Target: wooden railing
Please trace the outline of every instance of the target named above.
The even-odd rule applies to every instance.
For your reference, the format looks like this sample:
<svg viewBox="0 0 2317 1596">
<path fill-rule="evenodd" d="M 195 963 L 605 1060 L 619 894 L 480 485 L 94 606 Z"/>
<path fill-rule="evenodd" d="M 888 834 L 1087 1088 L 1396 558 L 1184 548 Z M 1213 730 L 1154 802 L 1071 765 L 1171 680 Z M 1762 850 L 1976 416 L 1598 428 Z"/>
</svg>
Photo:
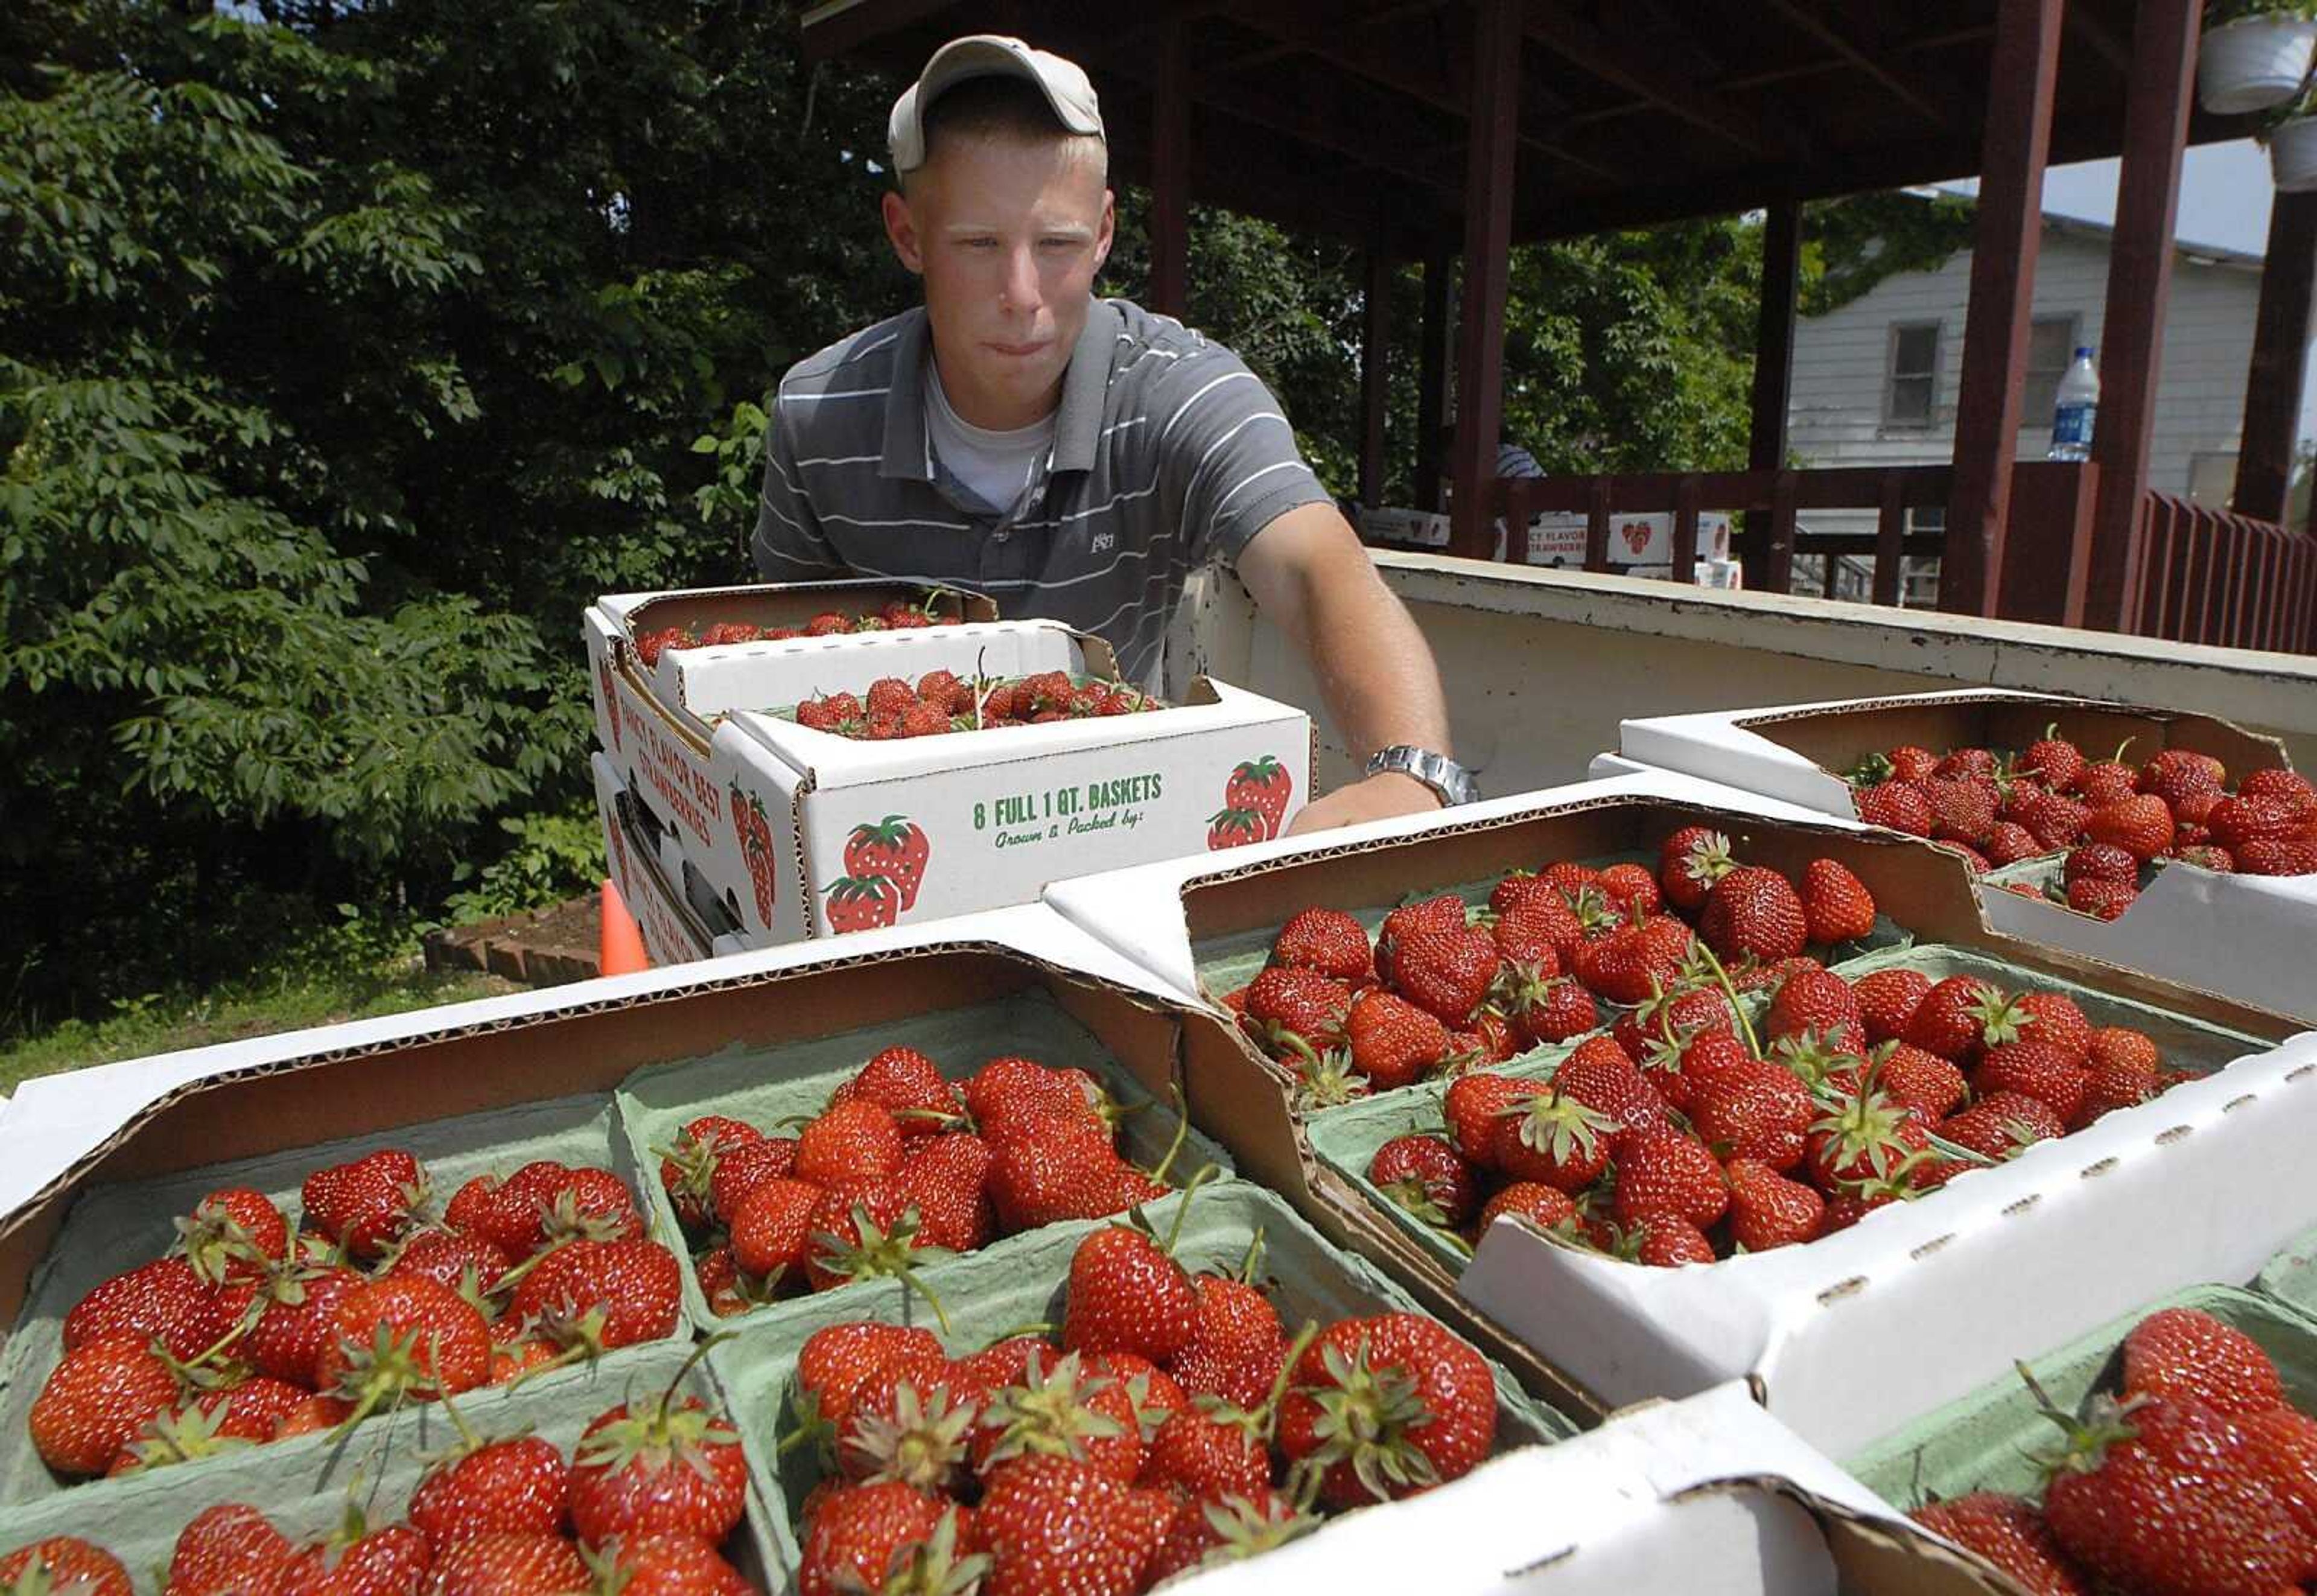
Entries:
<svg viewBox="0 0 2317 1596">
<path fill-rule="evenodd" d="M 2172 641 L 2304 653 L 2317 651 L 2317 537 L 2270 523 L 2193 504 L 2169 494 L 2151 492 L 2144 497 L 2138 531 L 2141 539 L 2136 633 Z"/>
</svg>

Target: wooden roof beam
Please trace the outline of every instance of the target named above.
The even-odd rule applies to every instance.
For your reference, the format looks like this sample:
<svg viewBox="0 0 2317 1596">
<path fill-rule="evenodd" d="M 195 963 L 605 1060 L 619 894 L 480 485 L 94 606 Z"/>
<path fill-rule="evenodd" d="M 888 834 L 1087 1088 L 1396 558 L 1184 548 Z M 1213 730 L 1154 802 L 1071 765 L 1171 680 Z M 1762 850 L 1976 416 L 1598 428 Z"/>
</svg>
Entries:
<svg viewBox="0 0 2317 1596">
<path fill-rule="evenodd" d="M 1666 69 L 1645 47 L 1634 45 L 1587 20 L 1563 0 L 1525 0 L 1525 37 L 1579 67 L 1695 128 L 1759 157 L 1800 159 L 1811 154 L 1807 141 L 1789 124 L 1774 123 L 1698 82 Z"/>
<path fill-rule="evenodd" d="M 1796 27 L 1876 82 L 1894 98 L 1936 127 L 1948 127 L 1947 115 L 1934 102 L 1878 58 L 1871 47 L 1852 37 L 1844 26 L 1828 19 L 1803 0 L 1769 0 L 1772 7 Z"/>
<path fill-rule="evenodd" d="M 948 8 L 953 0 L 828 0 L 805 13 L 800 25 L 805 59 L 811 65 L 840 56 L 881 36 L 901 31 Z"/>
</svg>

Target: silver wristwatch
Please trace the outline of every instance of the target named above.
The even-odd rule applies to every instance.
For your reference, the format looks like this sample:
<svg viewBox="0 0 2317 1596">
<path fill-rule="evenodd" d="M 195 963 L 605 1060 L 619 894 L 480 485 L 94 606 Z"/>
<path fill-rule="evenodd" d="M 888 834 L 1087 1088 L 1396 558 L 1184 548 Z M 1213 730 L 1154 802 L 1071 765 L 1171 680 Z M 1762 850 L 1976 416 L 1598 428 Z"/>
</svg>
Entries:
<svg viewBox="0 0 2317 1596">
<path fill-rule="evenodd" d="M 1378 751 L 1366 765 L 1366 775 L 1394 772 L 1413 777 L 1434 790 L 1446 807 L 1475 802 L 1481 794 L 1472 773 L 1446 756 L 1410 745 L 1395 745 Z"/>
</svg>

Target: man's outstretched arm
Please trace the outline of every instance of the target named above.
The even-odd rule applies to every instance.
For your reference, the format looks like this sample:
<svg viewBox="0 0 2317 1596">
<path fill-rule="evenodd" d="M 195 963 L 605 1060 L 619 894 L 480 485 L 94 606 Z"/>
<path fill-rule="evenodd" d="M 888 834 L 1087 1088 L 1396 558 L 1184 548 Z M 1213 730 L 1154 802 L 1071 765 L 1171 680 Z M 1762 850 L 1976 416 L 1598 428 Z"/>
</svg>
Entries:
<svg viewBox="0 0 2317 1596">
<path fill-rule="evenodd" d="M 1364 545 L 1332 503 L 1311 503 L 1286 511 L 1263 527 L 1238 558 L 1237 571 L 1265 616 L 1282 628 L 1312 664 L 1328 711 L 1360 765 L 1382 748 L 1404 743 L 1451 755 L 1446 706 L 1436 667 L 1427 642 L 1397 596 L 1384 585 Z M 1305 832 L 1436 808 L 1440 800 L 1430 787 L 1409 776 L 1388 772 L 1346 785 L 1304 808 L 1291 830 Z"/>
</svg>

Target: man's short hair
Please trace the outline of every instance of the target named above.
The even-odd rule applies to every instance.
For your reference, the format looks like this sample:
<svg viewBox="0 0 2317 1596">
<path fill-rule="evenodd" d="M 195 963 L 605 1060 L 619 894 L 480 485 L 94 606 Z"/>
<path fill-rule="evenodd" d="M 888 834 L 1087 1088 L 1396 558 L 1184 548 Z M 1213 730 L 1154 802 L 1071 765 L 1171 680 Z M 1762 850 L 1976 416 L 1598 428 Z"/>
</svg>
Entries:
<svg viewBox="0 0 2317 1596">
<path fill-rule="evenodd" d="M 1005 140 L 1025 143 L 1064 142 L 1088 146 L 1106 171 L 1106 147 L 1101 138 L 1071 132 L 1059 120 L 1045 95 L 1034 83 L 1019 76 L 987 76 L 968 79 L 945 91 L 923 114 L 926 166 L 930 166 L 948 142 L 970 139 Z M 911 173 L 899 173 L 896 177 L 906 194 Z"/>
</svg>

